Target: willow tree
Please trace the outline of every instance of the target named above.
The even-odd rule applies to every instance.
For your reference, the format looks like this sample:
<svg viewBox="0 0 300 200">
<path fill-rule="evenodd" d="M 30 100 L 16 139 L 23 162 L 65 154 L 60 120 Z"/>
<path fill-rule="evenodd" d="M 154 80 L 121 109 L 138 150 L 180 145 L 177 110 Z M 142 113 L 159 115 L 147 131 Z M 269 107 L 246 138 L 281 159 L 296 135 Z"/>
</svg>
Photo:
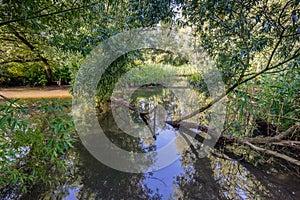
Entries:
<svg viewBox="0 0 300 200">
<path fill-rule="evenodd" d="M 111 36 L 130 28 L 142 27 L 146 27 L 156 23 L 162 18 L 167 19 L 171 14 L 171 9 L 167 1 L 156 4 L 152 1 L 143 2 L 130 0 L 126 1 L 116 1 L 106 0 L 101 2 L 80 0 L 80 1 L 7 1 L 1 2 L 0 31 L 0 38 L 1 46 L 0 58 L 1 70 L 4 77 L 8 71 L 7 69 L 17 65 L 21 67 L 39 66 L 45 70 L 46 81 L 50 82 L 58 79 L 54 73 L 65 66 L 70 56 L 77 56 L 79 54 L 84 57 L 97 45 L 102 41 Z M 162 6 L 165 9 L 161 10 Z"/>
<path fill-rule="evenodd" d="M 297 132 L 299 132 L 299 126 L 295 123 L 299 123 L 300 107 L 299 103 L 300 73 L 299 67 L 300 63 L 300 17 L 299 0 L 291 1 L 276 1 L 210 0 L 206 1 L 196 0 L 177 0 L 177 5 L 183 16 L 176 21 L 179 25 L 192 27 L 195 34 L 200 40 L 201 44 L 216 62 L 218 68 L 222 73 L 226 89 L 223 95 L 188 115 L 176 120 L 177 124 L 203 112 L 221 99 L 227 96 L 229 101 L 228 115 L 225 133 L 243 136 L 250 136 L 258 127 L 258 120 L 263 120 L 267 127 L 274 125 L 275 134 L 281 138 L 298 140 Z M 250 148 L 285 159 L 299 165 L 296 149 L 300 147 L 296 140 L 284 144 L 280 139 L 273 144 L 270 140 L 253 141 L 247 138 L 234 138 L 240 143 L 248 145 Z M 263 145 L 272 143 L 272 149 L 282 146 L 288 147 L 288 151 L 278 150 L 282 153 L 295 158 L 290 159 L 269 150 L 255 145 L 259 143 Z"/>
</svg>

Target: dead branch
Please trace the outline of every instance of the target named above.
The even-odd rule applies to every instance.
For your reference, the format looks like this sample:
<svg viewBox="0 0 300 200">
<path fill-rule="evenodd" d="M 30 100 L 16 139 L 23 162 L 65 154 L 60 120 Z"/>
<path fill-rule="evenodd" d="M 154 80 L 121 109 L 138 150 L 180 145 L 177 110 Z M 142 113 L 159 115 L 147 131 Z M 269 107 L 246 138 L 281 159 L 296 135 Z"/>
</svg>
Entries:
<svg viewBox="0 0 300 200">
<path fill-rule="evenodd" d="M 138 113 L 141 118 L 146 125 L 149 129 L 151 133 L 152 134 L 154 139 L 156 139 L 155 129 L 154 127 L 154 131 L 149 125 L 147 115 L 151 114 L 155 109 L 156 111 L 156 107 L 154 107 L 151 111 L 147 112 L 140 112 L 136 106 L 127 102 L 124 100 L 120 98 L 113 98 L 112 96 L 111 101 L 114 103 L 118 105 L 123 106 L 134 112 Z"/>
<path fill-rule="evenodd" d="M 249 146 L 251 148 L 255 150 L 263 152 L 276 157 L 283 159 L 292 163 L 296 165 L 300 166 L 300 161 L 296 159 L 292 158 L 288 156 L 274 151 L 262 148 L 254 145 L 249 142 L 245 142 L 242 144 L 245 144 Z"/>
<path fill-rule="evenodd" d="M 111 100 L 112 102 L 125 107 L 131 110 L 132 111 L 138 112 L 138 109 L 135 107 L 136 106 L 127 102 L 122 99 L 118 98 L 111 98 Z"/>
<path fill-rule="evenodd" d="M 300 142 L 296 141 L 282 141 L 283 138 L 286 138 L 291 135 L 295 133 L 300 131 L 300 124 L 296 124 L 292 126 L 287 130 L 281 133 L 274 137 L 254 138 L 232 136 L 226 135 L 222 135 L 221 138 L 227 142 L 237 143 L 240 144 L 249 146 L 251 149 L 259 151 L 282 159 L 292 163 L 296 165 L 300 166 L 300 161 L 298 160 L 283 154 L 254 145 L 255 144 L 290 144 L 288 145 L 300 144 Z M 208 127 L 194 123 L 189 122 L 171 121 L 166 121 L 166 123 L 171 125 L 176 128 L 178 128 L 182 125 L 184 129 L 191 129 L 189 128 L 200 130 L 207 133 L 211 133 L 208 135 L 212 136 L 213 131 Z M 195 134 L 188 134 L 191 136 L 196 137 Z"/>
<path fill-rule="evenodd" d="M 273 142 L 269 144 L 273 145 L 277 145 L 280 146 L 289 147 L 300 150 L 300 141 L 293 141 L 287 140 L 283 140 L 279 142 Z"/>
<path fill-rule="evenodd" d="M 205 126 L 190 122 L 178 121 L 166 121 L 164 122 L 174 127 L 174 128 L 185 127 L 183 128 L 196 129 L 202 131 L 206 133 L 208 133 L 209 128 Z"/>
<path fill-rule="evenodd" d="M 294 133 L 299 132 L 300 130 L 300 125 L 298 124 L 296 124 L 292 126 L 287 130 L 273 137 L 269 137 L 257 138 L 259 137 L 254 138 L 244 137 L 240 137 L 228 135 L 222 135 L 221 137 L 228 141 L 232 141 L 231 142 L 235 141 L 243 143 L 244 142 L 248 142 L 256 144 L 267 144 L 276 142 L 280 142 L 283 138 L 286 138 Z"/>
<path fill-rule="evenodd" d="M 286 138 L 291 135 L 295 133 L 300 131 L 300 125 L 296 124 L 292 126 L 287 130 L 279 134 L 274 137 L 253 138 L 245 137 L 240 137 L 229 135 L 222 135 L 221 138 L 226 140 L 227 141 L 232 142 L 236 142 L 235 141 L 239 143 L 248 142 L 258 144 L 267 144 L 276 142 L 280 142 L 283 138 Z M 181 126 L 185 128 L 192 129 L 196 129 L 202 131 L 206 133 L 213 133 L 214 131 L 208 127 L 203 125 L 196 124 L 196 123 L 180 121 L 166 121 L 166 123 L 174 127 L 174 128 L 178 128 Z"/>
</svg>

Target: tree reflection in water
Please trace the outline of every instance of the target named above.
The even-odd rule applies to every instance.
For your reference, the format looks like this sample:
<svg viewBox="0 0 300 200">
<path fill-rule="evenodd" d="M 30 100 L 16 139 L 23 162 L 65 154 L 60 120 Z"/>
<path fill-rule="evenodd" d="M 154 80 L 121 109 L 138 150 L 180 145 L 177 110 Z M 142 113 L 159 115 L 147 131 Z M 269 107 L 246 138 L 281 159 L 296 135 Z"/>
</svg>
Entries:
<svg viewBox="0 0 300 200">
<path fill-rule="evenodd" d="M 199 158 L 193 159 L 189 159 L 194 152 L 186 151 L 182 158 L 182 164 L 186 167 L 185 174 L 177 176 L 175 184 L 176 188 L 174 195 L 173 193 L 174 198 L 179 199 L 249 199 L 269 199 L 271 196 L 270 192 L 252 175 L 249 172 L 246 168 L 234 161 L 226 160 L 210 156 L 200 159 Z"/>
<path fill-rule="evenodd" d="M 247 165 L 236 161 L 221 158 L 210 155 L 201 159 L 197 157 L 198 143 L 187 149 L 183 148 L 184 141 L 176 129 L 172 129 L 173 137 L 176 137 L 176 144 L 180 159 L 167 167 L 155 172 L 140 174 L 134 174 L 122 172 L 109 168 L 98 161 L 84 148 L 79 141 L 75 146 L 76 148 L 70 151 L 67 158 L 68 164 L 68 170 L 62 170 L 62 174 L 53 174 L 52 187 L 42 190 L 43 186 L 38 186 L 29 194 L 24 195 L 22 199 L 206 199 L 296 199 L 296 187 L 299 182 L 288 182 L 289 177 L 285 183 L 280 183 L 279 179 Z M 143 152 L 148 151 L 154 151 L 161 146 L 159 143 L 162 137 L 162 130 L 171 129 L 162 123 L 161 119 L 153 113 L 149 117 L 149 123 L 157 135 L 157 140 L 146 141 L 123 133 L 117 126 L 110 112 L 100 118 L 101 126 L 109 138 L 117 145 L 128 150 Z M 172 118 L 182 110 L 182 107 L 176 103 L 174 96 L 164 89 L 160 88 L 158 94 L 150 93 L 150 96 L 141 95 L 132 99 L 132 103 L 136 103 L 143 105 L 144 111 L 148 111 L 152 109 L 159 103 L 165 110 L 166 118 Z M 132 113 L 133 120 L 137 123 L 144 123 L 135 113 Z M 201 120 L 206 120 L 203 116 Z M 142 97 L 144 102 L 141 101 Z"/>
</svg>

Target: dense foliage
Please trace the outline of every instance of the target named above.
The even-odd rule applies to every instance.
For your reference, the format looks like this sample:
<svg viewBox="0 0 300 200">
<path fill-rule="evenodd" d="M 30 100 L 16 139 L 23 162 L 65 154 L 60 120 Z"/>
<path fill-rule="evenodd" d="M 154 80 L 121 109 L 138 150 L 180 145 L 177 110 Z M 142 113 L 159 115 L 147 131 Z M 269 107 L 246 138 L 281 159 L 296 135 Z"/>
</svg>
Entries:
<svg viewBox="0 0 300 200">
<path fill-rule="evenodd" d="M 11 190 L 18 190 L 27 191 L 28 187 L 38 183 L 42 183 L 51 184 L 50 172 L 59 171 L 64 169 L 65 163 L 63 159 L 67 151 L 71 147 L 74 140 L 74 125 L 71 116 L 68 114 L 70 109 L 70 101 L 44 100 L 37 102 L 22 102 L 15 100 L 10 102 L 0 102 L 0 147 L 1 151 L 0 156 L 1 168 L 0 185 L 0 189 Z"/>
<path fill-rule="evenodd" d="M 300 92 L 300 19 L 299 0 L 248 1 L 238 0 L 153 0 L 139 1 L 135 0 L 117 1 L 112 0 L 96 1 L 78 0 L 74 1 L 4 1 L 0 2 L 0 85 L 21 85 L 44 86 L 58 82 L 72 83 L 83 60 L 93 48 L 109 37 L 128 29 L 140 27 L 148 28 L 160 23 L 172 29 L 190 27 L 194 35 L 209 54 L 216 61 L 218 68 L 222 73 L 228 99 L 227 118 L 224 134 L 243 137 L 251 137 L 259 135 L 271 136 L 278 135 L 300 121 Z M 29 117 L 30 110 L 14 101 L 5 101 L 0 104 L 1 165 L 0 188 L 7 186 L 12 187 L 16 186 L 25 190 L 28 185 L 47 180 L 48 171 L 63 165 L 60 160 L 71 145 L 73 126 L 69 116 L 61 112 L 65 109 L 55 102 L 38 104 L 35 109 L 40 117 L 36 119 Z M 99 83 L 99 100 L 107 99 L 119 77 L 134 67 L 138 74 L 131 79 L 143 79 L 138 69 L 150 59 L 154 63 L 172 64 L 178 66 L 189 63 L 183 58 L 179 58 L 169 53 L 151 50 L 144 52 L 131 52 L 117 59 L 105 72 Z M 295 146 L 283 144 L 262 144 L 261 146 L 274 150 L 299 160 Z M 196 73 L 188 78 L 192 85 L 205 90 L 203 79 Z M 300 141 L 296 130 L 294 135 L 289 135 L 286 140 Z M 156 68 L 151 73 L 158 79 L 162 75 L 160 69 Z M 201 110 L 195 111 L 192 116 L 198 115 Z"/>
<path fill-rule="evenodd" d="M 129 28 L 145 26 L 149 26 L 156 23 L 161 19 L 169 19 L 172 15 L 170 5 L 163 1 L 158 4 L 150 1 L 116 1 L 106 0 L 99 3 L 96 1 L 40 1 L 37 3 L 34 1 L 6 1 L 1 3 L 0 12 L 1 10 L 0 35 L 1 46 L 0 59 L 0 84 L 9 85 L 43 85 L 50 84 L 54 81 L 61 80 L 68 84 L 71 80 L 70 74 L 77 70 L 80 65 L 80 60 L 89 53 L 91 49 L 107 38 Z"/>
</svg>

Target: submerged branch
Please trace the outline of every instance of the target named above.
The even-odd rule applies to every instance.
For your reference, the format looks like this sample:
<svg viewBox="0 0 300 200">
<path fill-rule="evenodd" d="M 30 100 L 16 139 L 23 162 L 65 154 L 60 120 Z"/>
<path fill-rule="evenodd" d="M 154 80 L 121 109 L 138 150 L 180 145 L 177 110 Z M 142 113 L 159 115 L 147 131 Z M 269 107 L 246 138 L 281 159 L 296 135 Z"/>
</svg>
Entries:
<svg viewBox="0 0 300 200">
<path fill-rule="evenodd" d="M 292 163 L 296 165 L 300 166 L 300 161 L 284 154 L 257 146 L 254 144 L 267 145 L 276 145 L 289 146 L 297 148 L 300 143 L 297 141 L 283 141 L 283 139 L 288 137 L 300 131 L 300 124 L 295 124 L 285 131 L 273 137 L 264 137 L 262 138 L 258 137 L 254 138 L 233 136 L 231 135 L 221 135 L 220 139 L 230 143 L 235 143 L 248 146 L 252 149 L 258 151 L 268 154 L 271 156 L 277 157 Z M 195 123 L 182 121 L 165 121 L 165 123 L 170 125 L 175 128 L 180 129 L 181 134 L 183 132 L 191 137 L 195 138 L 200 142 L 202 142 L 204 138 L 209 137 L 214 137 L 218 136 L 214 129 L 210 128 L 206 126 Z M 145 116 L 150 114 L 155 108 L 149 112 L 145 113 L 141 113 L 136 106 L 127 102 L 122 99 L 112 98 L 112 102 L 122 106 L 126 107 L 131 110 L 138 113 L 145 123 L 149 126 L 147 119 Z M 190 129 L 200 130 L 203 133 L 197 133 Z"/>
<path fill-rule="evenodd" d="M 268 145 L 266 144 L 281 145 L 279 144 L 286 145 L 292 145 L 292 147 L 298 147 L 297 144 L 300 144 L 298 141 L 282 141 L 282 139 L 286 138 L 291 135 L 300 131 L 300 124 L 296 124 L 292 126 L 287 130 L 281 133 L 274 137 L 254 138 L 244 137 L 240 137 L 227 135 L 223 135 L 219 138 L 221 139 L 231 143 L 236 143 L 249 146 L 251 149 L 266 153 L 272 156 L 274 156 L 282 159 L 292 163 L 296 165 L 300 166 L 300 161 L 284 154 L 274 151 L 270 150 L 254 145 L 255 144 L 263 144 Z M 166 123 L 176 128 L 183 126 L 182 128 L 187 130 L 192 129 L 196 129 L 209 134 L 211 136 L 212 136 L 213 130 L 208 127 L 194 123 L 189 122 L 167 121 L 166 122 Z M 187 134 L 195 138 L 199 135 L 197 134 L 189 134 L 189 131 L 185 131 Z"/>
<path fill-rule="evenodd" d="M 123 99 L 119 98 L 111 98 L 111 101 L 116 104 L 122 106 L 126 107 L 127 108 L 132 111 L 139 113 L 141 115 L 145 116 L 151 114 L 156 108 L 155 106 L 151 111 L 147 112 L 140 112 L 138 108 L 133 104 L 131 104 L 127 102 Z"/>
<path fill-rule="evenodd" d="M 155 109 L 156 111 L 156 107 L 154 107 L 151 111 L 147 112 L 140 112 L 138 108 L 134 105 L 127 102 L 123 99 L 119 98 L 111 98 L 111 101 L 116 104 L 127 108 L 132 111 L 138 113 L 140 117 L 149 129 L 154 139 L 156 139 L 155 127 L 154 126 L 154 131 L 149 124 L 147 116 L 153 112 Z"/>
</svg>

